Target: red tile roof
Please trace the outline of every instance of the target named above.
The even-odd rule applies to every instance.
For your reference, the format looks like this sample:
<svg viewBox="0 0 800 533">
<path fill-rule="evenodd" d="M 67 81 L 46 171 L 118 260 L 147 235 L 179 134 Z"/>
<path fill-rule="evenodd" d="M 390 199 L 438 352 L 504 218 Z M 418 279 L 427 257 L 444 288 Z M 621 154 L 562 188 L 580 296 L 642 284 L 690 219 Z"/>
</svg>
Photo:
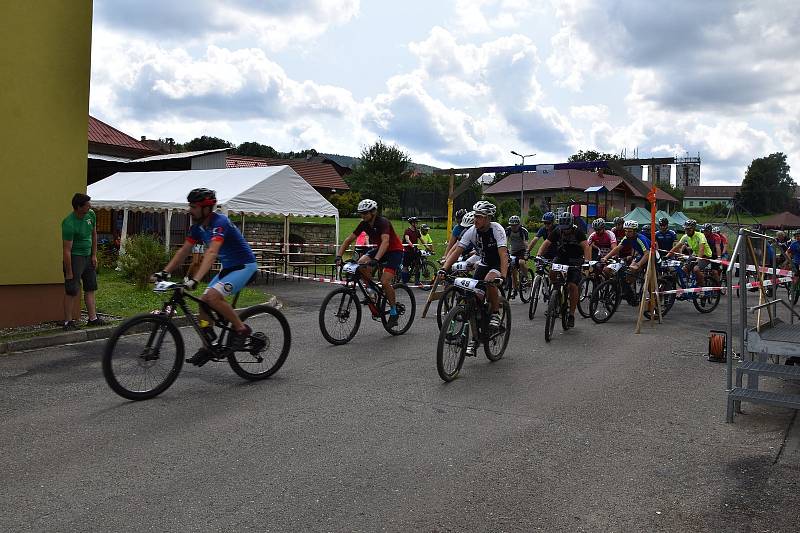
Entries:
<svg viewBox="0 0 800 533">
<path fill-rule="evenodd" d="M 117 146 L 141 151 L 149 153 L 158 153 L 149 147 L 132 137 L 95 118 L 90 115 L 88 123 L 88 141 L 103 144 Z"/>
<path fill-rule="evenodd" d="M 288 165 L 311 185 L 316 188 L 344 190 L 349 190 L 349 187 L 336 170 L 331 164 L 308 161 L 301 159 L 276 159 L 234 155 L 229 154 L 226 159 L 226 168 L 265 166 L 275 166 Z"/>
</svg>

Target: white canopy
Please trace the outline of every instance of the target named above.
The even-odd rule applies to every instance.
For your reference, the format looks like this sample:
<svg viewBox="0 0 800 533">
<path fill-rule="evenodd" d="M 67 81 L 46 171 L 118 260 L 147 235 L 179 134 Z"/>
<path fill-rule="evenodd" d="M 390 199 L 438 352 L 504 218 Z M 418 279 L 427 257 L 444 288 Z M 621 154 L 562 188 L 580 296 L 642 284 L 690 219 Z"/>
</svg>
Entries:
<svg viewBox="0 0 800 533">
<path fill-rule="evenodd" d="M 203 187 L 216 190 L 218 205 L 222 211 L 255 215 L 312 216 L 331 216 L 338 219 L 338 210 L 289 166 L 274 166 L 222 169 L 142 172 L 119 172 L 89 186 L 87 193 L 92 199 L 92 206 L 99 208 L 127 209 L 133 211 L 188 210 L 186 195 L 191 189 Z"/>
<path fill-rule="evenodd" d="M 128 211 L 167 211 L 167 228 L 173 211 L 188 211 L 186 196 L 191 189 L 204 187 L 216 191 L 219 209 L 227 213 L 238 213 L 250 215 L 283 215 L 286 221 L 284 232 L 288 247 L 288 216 L 331 216 L 335 218 L 337 243 L 338 241 L 339 218 L 337 209 L 289 166 L 272 166 L 222 169 L 140 172 L 118 172 L 89 186 L 87 193 L 94 208 L 124 209 L 122 238 L 123 244 L 127 231 Z M 165 237 L 169 247 L 169 230 Z"/>
</svg>

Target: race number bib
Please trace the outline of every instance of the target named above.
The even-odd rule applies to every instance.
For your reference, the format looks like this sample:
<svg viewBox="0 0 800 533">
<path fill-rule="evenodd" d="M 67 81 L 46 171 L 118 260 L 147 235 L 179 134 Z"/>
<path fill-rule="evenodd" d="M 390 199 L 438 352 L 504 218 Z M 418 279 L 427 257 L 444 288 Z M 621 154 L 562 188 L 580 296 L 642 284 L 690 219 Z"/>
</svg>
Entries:
<svg viewBox="0 0 800 533">
<path fill-rule="evenodd" d="M 560 272 L 567 273 L 569 268 L 568 265 L 559 264 L 553 263 L 552 266 L 552 270 L 555 272 Z"/>
<path fill-rule="evenodd" d="M 480 282 L 480 280 L 469 278 L 463 278 L 459 277 L 454 280 L 454 286 L 458 287 L 465 290 L 481 295 L 485 292 L 477 287 Z"/>
<path fill-rule="evenodd" d="M 465 272 L 469 270 L 470 266 L 469 262 L 465 261 L 459 261 L 461 262 L 454 263 L 452 266 L 452 270 L 455 272 Z"/>
<path fill-rule="evenodd" d="M 619 262 L 617 263 L 612 263 L 608 265 L 608 268 L 615 272 L 619 271 L 623 266 L 623 263 Z"/>
<path fill-rule="evenodd" d="M 356 273 L 359 266 L 359 263 L 349 262 L 343 266 L 343 271 L 350 274 L 354 274 Z"/>
</svg>

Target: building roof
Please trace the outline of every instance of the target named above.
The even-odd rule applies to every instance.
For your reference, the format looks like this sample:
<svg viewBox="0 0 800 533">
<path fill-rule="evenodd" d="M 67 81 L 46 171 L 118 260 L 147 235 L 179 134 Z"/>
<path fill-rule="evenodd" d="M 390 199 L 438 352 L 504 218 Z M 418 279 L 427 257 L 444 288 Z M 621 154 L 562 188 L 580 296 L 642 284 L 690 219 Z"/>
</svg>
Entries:
<svg viewBox="0 0 800 533">
<path fill-rule="evenodd" d="M 344 190 L 349 190 L 349 187 L 332 164 L 315 162 L 302 159 L 278 159 L 233 155 L 228 154 L 226 161 L 226 168 L 278 166 L 288 165 L 311 185 L 316 188 Z"/>
<path fill-rule="evenodd" d="M 154 150 L 132 137 L 93 117 L 89 114 L 88 129 L 88 141 L 103 144 L 131 149 L 154 154 Z"/>
<path fill-rule="evenodd" d="M 165 160 L 184 159 L 188 159 L 214 153 L 230 150 L 232 148 L 222 148 L 220 149 L 216 149 L 196 151 L 172 153 L 173 154 L 160 154 L 136 159 L 132 162 L 138 163 Z"/>
<path fill-rule="evenodd" d="M 613 175 L 605 175 L 601 176 L 593 172 L 570 169 L 558 169 L 546 172 L 525 172 L 523 186 L 526 191 L 571 189 L 576 191 L 585 192 L 588 187 L 604 186 L 610 191 L 622 185 L 626 187 L 634 197 L 645 197 L 629 185 L 623 178 Z M 485 192 L 487 194 L 520 193 L 520 172 L 508 176 L 499 182 L 490 186 Z M 678 202 L 674 197 L 659 189 L 657 193 L 657 199 Z"/>
<path fill-rule="evenodd" d="M 686 186 L 684 192 L 684 198 L 733 198 L 735 195 L 741 188 L 740 186 Z"/>
</svg>

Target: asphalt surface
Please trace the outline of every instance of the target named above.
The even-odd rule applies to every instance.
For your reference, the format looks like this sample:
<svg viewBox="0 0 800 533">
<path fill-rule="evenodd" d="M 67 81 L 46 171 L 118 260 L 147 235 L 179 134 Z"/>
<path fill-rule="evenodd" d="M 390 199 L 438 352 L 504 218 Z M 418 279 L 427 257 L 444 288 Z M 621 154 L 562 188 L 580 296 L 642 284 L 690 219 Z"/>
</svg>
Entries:
<svg viewBox="0 0 800 533">
<path fill-rule="evenodd" d="M 436 320 L 420 317 L 426 292 L 418 291 L 418 316 L 409 334 L 393 338 L 366 316 L 354 341 L 338 348 L 323 341 L 317 322 L 319 303 L 332 286 L 305 282 L 280 282 L 265 289 L 281 298 L 293 332 L 292 352 L 283 368 L 270 380 L 248 384 L 224 365 L 186 366 L 174 386 L 153 401 L 129 402 L 115 395 L 102 379 L 100 361 L 104 340 L 0 357 L 0 491 L 2 531 L 417 531 L 797 531 L 800 442 L 791 411 L 746 405 L 734 424 L 725 424 L 725 366 L 705 360 L 708 330 L 725 328 L 725 307 L 701 317 L 688 302 L 678 302 L 665 323 L 634 334 L 634 309 L 626 306 L 605 326 L 578 318 L 577 327 L 544 343 L 542 310 L 531 323 L 521 303 L 512 303 L 512 336 L 504 359 L 492 364 L 483 355 L 467 359 L 460 378 L 448 385 L 440 381 L 435 366 Z M 198 342 L 186 332 L 189 353 Z"/>
</svg>

